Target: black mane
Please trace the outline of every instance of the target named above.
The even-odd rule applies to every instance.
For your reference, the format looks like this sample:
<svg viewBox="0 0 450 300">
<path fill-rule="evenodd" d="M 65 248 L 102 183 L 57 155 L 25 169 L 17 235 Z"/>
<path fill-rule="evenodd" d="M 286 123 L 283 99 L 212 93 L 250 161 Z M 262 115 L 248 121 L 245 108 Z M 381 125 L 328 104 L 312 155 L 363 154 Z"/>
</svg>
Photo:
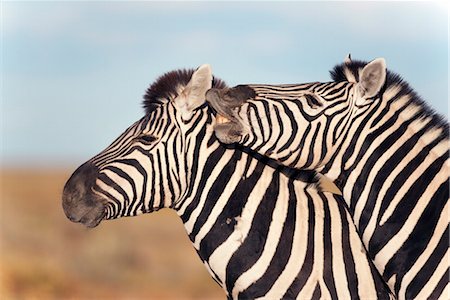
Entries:
<svg viewBox="0 0 450 300">
<path fill-rule="evenodd" d="M 330 72 L 332 80 L 336 82 L 349 81 L 346 75 L 346 71 L 352 73 L 358 83 L 359 81 L 359 75 L 362 70 L 369 62 L 357 60 L 353 60 L 347 63 L 343 63 L 334 67 Z M 385 86 L 389 86 L 395 84 L 399 84 L 406 88 L 413 93 L 413 90 L 409 87 L 408 83 L 403 80 L 402 77 L 388 70 L 387 69 L 386 82 Z"/>
<path fill-rule="evenodd" d="M 146 114 L 150 113 L 159 106 L 177 97 L 179 92 L 187 85 L 196 69 L 181 69 L 168 72 L 158 78 L 154 83 L 150 85 L 143 97 L 144 98 L 143 105 Z M 213 77 L 212 87 L 217 88 L 226 88 L 227 86 L 224 81 L 218 78 Z"/>
<path fill-rule="evenodd" d="M 386 81 L 384 86 L 381 91 L 382 94 L 388 87 L 394 85 L 400 86 L 401 90 L 400 94 L 404 95 L 408 94 L 410 97 L 410 104 L 416 105 L 420 107 L 420 111 L 417 118 L 427 117 L 431 117 L 430 126 L 443 127 L 445 136 L 449 136 L 449 125 L 446 119 L 432 109 L 410 86 L 401 76 L 391 71 L 387 70 Z M 361 71 L 368 62 L 357 60 L 353 60 L 350 62 L 345 62 L 334 67 L 330 72 L 332 80 L 336 82 L 349 81 L 345 73 L 351 73 L 355 78 L 357 83 L 359 80 L 359 76 Z"/>
</svg>

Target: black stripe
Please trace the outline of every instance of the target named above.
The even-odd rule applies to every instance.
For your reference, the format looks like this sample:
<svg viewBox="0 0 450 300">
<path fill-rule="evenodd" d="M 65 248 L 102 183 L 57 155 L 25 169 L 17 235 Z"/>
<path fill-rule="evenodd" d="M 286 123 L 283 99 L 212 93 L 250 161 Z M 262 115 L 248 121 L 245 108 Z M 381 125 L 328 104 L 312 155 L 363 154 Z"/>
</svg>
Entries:
<svg viewBox="0 0 450 300">
<path fill-rule="evenodd" d="M 249 144 L 248 141 L 245 141 L 247 147 L 248 146 L 249 148 L 253 148 L 254 146 L 258 141 L 256 137 L 257 135 L 255 129 L 258 126 L 254 126 L 252 121 L 251 114 L 251 110 L 249 109 L 247 109 L 246 113 L 246 117 L 248 121 L 250 124 L 250 129 L 251 133 L 245 137 L 253 136 L 254 137 L 252 141 Z M 249 107 L 251 107 L 251 103 L 250 102 Z"/>
<path fill-rule="evenodd" d="M 321 289 L 319 283 L 317 283 L 313 293 L 311 297 L 312 300 L 317 299 L 321 299 L 321 294 L 322 296 Z M 330 299 L 338 299 L 337 297 L 333 297 Z"/>
<path fill-rule="evenodd" d="M 332 238 L 331 234 L 332 230 L 331 221 L 331 216 L 328 203 L 328 199 L 322 194 L 319 195 L 323 202 L 323 222 L 324 222 L 323 226 L 324 230 L 323 235 L 323 246 L 324 250 L 323 265 L 324 282 L 327 287 L 332 299 L 338 299 L 335 281 L 334 282 L 333 261 L 333 255 Z"/>
<path fill-rule="evenodd" d="M 150 158 L 150 164 L 151 172 L 150 170 L 151 177 L 150 192 L 150 196 L 148 206 L 147 208 L 149 212 L 153 211 L 154 204 L 155 200 L 155 196 L 156 178 L 156 174 L 154 156 L 152 155 L 148 158 Z"/>
<path fill-rule="evenodd" d="M 314 208 L 314 204 L 312 198 L 309 193 L 305 189 L 305 195 L 307 196 L 308 218 L 309 222 L 308 223 L 308 237 L 306 253 L 305 257 L 304 262 L 297 276 L 289 288 L 284 295 L 282 299 L 292 299 L 296 298 L 299 293 L 302 289 L 310 276 L 313 268 L 315 247 L 314 243 L 315 229 L 315 217 L 316 213 Z"/>
<path fill-rule="evenodd" d="M 229 200 L 218 217 L 215 223 L 201 242 L 200 245 L 200 256 L 204 261 L 208 261 L 210 256 L 216 249 L 219 246 L 234 232 L 236 222 L 235 218 L 241 215 L 244 207 L 252 190 L 250 187 L 254 187 L 261 178 L 262 171 L 266 167 L 262 164 L 258 163 L 253 172 L 247 177 L 239 182 L 230 196 Z M 249 156 L 247 159 L 252 160 Z"/>
<path fill-rule="evenodd" d="M 158 174 L 159 178 L 159 186 L 160 184 L 159 193 L 159 206 L 157 207 L 161 207 L 161 205 L 164 201 L 165 199 L 164 182 L 165 178 L 163 178 L 162 166 L 162 162 L 161 162 L 164 157 L 162 153 L 160 152 L 163 150 L 157 149 L 156 155 L 155 157 L 157 165 L 157 170 L 160 170 L 155 174 L 155 178 Z M 153 206 L 154 208 L 156 207 L 154 206 Z"/>
<path fill-rule="evenodd" d="M 313 162 L 314 156 L 315 158 L 314 147 L 314 141 L 316 141 L 318 135 L 321 127 L 321 123 L 317 123 L 317 126 L 313 135 L 311 139 L 312 139 L 312 142 L 309 149 L 307 149 L 308 153 L 308 157 L 306 163 L 301 167 L 307 169 L 310 167 Z"/>
<path fill-rule="evenodd" d="M 429 299 L 440 299 L 440 298 L 444 299 L 449 296 L 448 295 L 448 294 L 443 297 L 442 298 L 442 294 L 445 288 L 449 283 L 450 274 L 449 269 L 448 267 L 447 269 L 437 284 L 435 288 L 428 298 Z"/>
<path fill-rule="evenodd" d="M 289 134 L 290 134 L 289 139 L 279 148 L 278 152 L 281 152 L 291 147 L 294 140 L 298 131 L 298 126 L 296 120 L 295 122 L 295 117 L 293 113 L 288 107 L 288 106 L 281 102 L 280 102 L 283 106 L 284 111 L 287 116 L 290 123 L 290 125 L 287 129 Z M 281 131 L 281 135 L 285 132 Z"/>
<path fill-rule="evenodd" d="M 233 254 L 226 268 L 226 288 L 231 291 L 236 281 L 242 274 L 253 266 L 258 260 L 262 254 L 266 241 L 273 216 L 274 211 L 279 193 L 280 187 L 280 173 L 274 173 L 271 182 L 264 195 L 253 217 L 251 227 L 246 237 L 239 248 Z M 241 296 L 245 299 L 254 298 L 254 295 L 243 293 Z"/>
<path fill-rule="evenodd" d="M 109 219 L 113 219 L 119 217 L 120 217 L 119 212 L 121 208 L 122 204 L 119 200 L 114 198 L 111 194 L 97 186 L 95 186 L 94 189 L 97 192 L 103 195 L 108 199 L 110 199 L 107 206 L 108 213 L 109 213 L 107 218 Z"/>
<path fill-rule="evenodd" d="M 189 128 L 184 134 L 185 137 L 189 137 L 192 133 L 192 132 L 198 128 L 200 123 L 203 119 L 204 114 L 199 111 L 197 114 L 197 116 L 192 116 L 192 118 L 196 117 L 195 118 L 194 122 L 191 122 L 189 126 L 190 126 Z M 209 116 L 208 114 L 208 120 L 212 119 L 211 118 L 210 114 Z M 207 127 L 202 124 L 199 126 Z"/>
<path fill-rule="evenodd" d="M 205 203 L 199 215 L 195 221 L 192 231 L 190 234 L 194 239 L 210 215 L 212 210 L 216 205 L 217 200 L 219 199 L 225 189 L 226 186 L 231 179 L 232 175 L 236 173 L 236 165 L 241 154 L 239 152 L 235 151 L 232 158 L 228 162 L 222 169 L 218 176 L 214 180 L 214 181 L 209 190 L 206 198 Z M 211 181 L 213 178 L 210 177 L 208 180 Z M 209 172 L 213 171 L 209 168 Z"/>
<path fill-rule="evenodd" d="M 330 123 L 335 117 L 339 116 L 340 118 L 339 120 L 334 127 L 331 137 L 332 139 L 332 144 L 335 145 L 342 134 L 345 134 L 345 129 L 350 127 L 348 123 L 354 122 L 352 119 L 352 115 L 351 110 L 349 110 L 345 105 L 344 108 L 339 111 L 337 111 L 334 115 L 327 117 L 327 122 Z"/>
<path fill-rule="evenodd" d="M 122 170 L 114 166 L 109 166 L 105 167 L 105 170 L 109 170 L 113 172 L 119 176 L 124 179 L 131 185 L 132 191 L 133 193 L 132 198 L 128 206 L 128 209 L 125 215 L 129 216 L 131 215 L 131 211 L 137 199 L 137 196 L 136 185 L 133 179 L 126 173 Z M 124 209 L 126 208 L 124 205 Z"/>
<path fill-rule="evenodd" d="M 310 132 L 312 127 L 311 124 L 308 124 L 307 128 L 305 130 L 302 135 L 302 138 L 299 143 L 294 149 L 292 152 L 293 153 L 298 153 L 291 165 L 296 167 L 302 155 L 300 154 L 304 151 L 297 151 L 302 148 L 303 148 L 306 140 Z"/>
<path fill-rule="evenodd" d="M 249 103 L 248 106 L 249 106 L 248 110 L 254 112 L 257 125 L 256 123 L 255 125 L 255 121 L 249 119 L 250 124 L 251 122 L 251 127 L 259 129 L 261 132 L 261 139 L 263 139 L 265 129 L 262 123 L 262 119 L 258 109 L 257 108 L 253 103 Z M 264 146 L 267 141 L 260 140 L 260 145 L 254 148 L 255 151 L 259 151 L 260 150 L 262 146 Z M 252 129 L 253 136 L 254 135 L 256 135 L 254 130 Z"/>
<path fill-rule="evenodd" d="M 294 185 L 292 180 L 289 180 L 288 186 L 289 192 L 288 208 L 286 217 L 282 232 L 280 236 L 280 243 L 279 243 L 267 269 L 264 275 L 246 289 L 243 293 L 244 294 L 252 295 L 254 298 L 263 297 L 271 288 L 284 270 L 290 258 L 291 254 L 295 230 L 297 205 L 297 201 Z"/>
<path fill-rule="evenodd" d="M 279 145 L 282 134 L 283 133 L 285 129 L 284 125 L 282 121 L 281 114 L 279 109 L 277 106 L 273 105 L 272 107 L 273 107 L 279 126 L 280 133 L 277 137 L 277 138 L 274 142 L 274 144 L 272 148 L 271 146 L 272 152 L 275 148 L 276 150 L 277 145 Z"/>
<path fill-rule="evenodd" d="M 223 155 L 226 149 L 220 146 L 218 149 L 210 154 L 205 163 L 200 170 L 199 170 L 198 161 L 194 159 L 193 162 L 191 172 L 191 178 L 186 197 L 191 197 L 194 190 L 197 190 L 197 193 L 195 194 L 185 210 L 181 216 L 183 223 L 186 223 L 189 219 L 191 215 L 194 210 L 198 205 L 200 201 L 201 193 L 205 188 L 207 181 L 210 180 L 210 170 L 213 170 L 217 163 Z M 198 171 L 202 173 L 199 183 L 195 186 L 195 182 L 197 175 Z M 240 153 L 239 152 L 232 154 L 236 156 Z"/>
<path fill-rule="evenodd" d="M 355 261 L 351 250 L 352 246 L 350 240 L 350 229 L 354 229 L 354 225 L 349 223 L 347 217 L 347 207 L 344 200 L 341 196 L 334 195 L 339 210 L 341 221 L 341 235 L 343 251 L 343 258 L 348 285 L 347 287 L 351 297 L 351 299 L 358 299 L 359 297 L 358 289 L 359 281 L 356 271 Z"/>
<path fill-rule="evenodd" d="M 124 216 L 126 208 L 129 204 L 129 200 L 128 196 L 125 192 L 116 182 L 111 179 L 106 175 L 102 173 L 100 173 L 98 177 L 98 179 L 111 188 L 117 191 L 123 198 L 123 202 L 120 202 L 120 213 L 119 211 L 120 216 Z"/>
</svg>

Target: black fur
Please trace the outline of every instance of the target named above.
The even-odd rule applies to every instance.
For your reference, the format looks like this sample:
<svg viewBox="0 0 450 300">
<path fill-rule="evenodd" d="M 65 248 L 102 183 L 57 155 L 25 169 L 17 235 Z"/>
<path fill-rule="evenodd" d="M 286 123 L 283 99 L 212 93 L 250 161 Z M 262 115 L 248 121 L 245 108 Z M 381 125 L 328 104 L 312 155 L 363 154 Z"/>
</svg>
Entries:
<svg viewBox="0 0 450 300">
<path fill-rule="evenodd" d="M 176 70 L 166 73 L 158 78 L 154 83 L 150 85 L 143 97 L 144 98 L 143 105 L 146 114 L 150 113 L 159 106 L 177 97 L 178 93 L 177 88 L 181 86 L 183 87 L 188 84 L 192 76 L 195 71 L 194 69 L 179 69 L 181 70 Z M 218 78 L 213 77 L 212 88 L 226 88 L 227 86 L 224 81 Z"/>
</svg>

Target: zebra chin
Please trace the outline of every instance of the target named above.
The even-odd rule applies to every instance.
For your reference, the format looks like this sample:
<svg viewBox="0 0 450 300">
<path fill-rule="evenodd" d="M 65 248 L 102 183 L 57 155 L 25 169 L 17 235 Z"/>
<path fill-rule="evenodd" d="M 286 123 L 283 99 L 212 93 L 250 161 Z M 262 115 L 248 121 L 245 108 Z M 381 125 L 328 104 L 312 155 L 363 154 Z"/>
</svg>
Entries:
<svg viewBox="0 0 450 300">
<path fill-rule="evenodd" d="M 65 214 L 70 221 L 83 224 L 90 229 L 99 225 L 106 215 L 106 206 L 103 199 L 92 191 L 92 187 L 94 186 L 98 173 L 98 169 L 90 163 L 85 163 L 74 172 L 66 183 L 62 195 L 62 204 Z"/>
</svg>

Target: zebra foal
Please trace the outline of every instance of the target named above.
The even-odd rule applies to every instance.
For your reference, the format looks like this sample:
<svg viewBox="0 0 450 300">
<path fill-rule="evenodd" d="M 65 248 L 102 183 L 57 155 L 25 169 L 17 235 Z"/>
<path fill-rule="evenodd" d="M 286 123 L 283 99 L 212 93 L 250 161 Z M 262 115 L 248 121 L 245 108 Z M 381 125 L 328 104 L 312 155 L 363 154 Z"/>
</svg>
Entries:
<svg viewBox="0 0 450 300">
<path fill-rule="evenodd" d="M 107 148 L 78 168 L 65 185 L 62 202 L 64 211 L 70 220 L 95 228 L 103 220 L 154 212 L 163 208 L 174 209 L 182 220 L 195 249 L 212 276 L 223 288 L 229 298 L 238 299 L 295 299 L 346 299 L 350 298 L 375 299 L 387 299 L 392 297 L 389 290 L 369 259 L 342 200 L 337 201 L 332 193 L 318 191 L 308 180 L 310 172 L 290 173 L 282 168 L 274 169 L 246 152 L 224 146 L 214 137 L 215 116 L 205 102 L 205 92 L 212 87 L 225 87 L 221 81 L 213 78 L 209 66 L 203 66 L 195 71 L 177 71 L 168 73 L 152 84 L 145 96 L 146 115 L 130 127 Z"/>
<path fill-rule="evenodd" d="M 255 84 L 238 86 L 230 89 L 212 89 L 206 93 L 207 100 L 218 113 L 220 122 L 215 127 L 216 136 L 224 143 L 238 143 L 275 160 L 284 165 L 300 169 L 314 170 L 331 179 L 342 193 L 364 244 L 375 265 L 395 295 L 401 299 L 449 298 L 449 205 L 449 128 L 447 123 L 424 103 L 401 77 L 387 70 L 384 59 L 377 59 L 371 62 L 351 61 L 349 57 L 344 64 L 336 66 L 331 72 L 334 81 L 324 83 L 316 82 L 300 84 L 274 85 Z"/>
</svg>

